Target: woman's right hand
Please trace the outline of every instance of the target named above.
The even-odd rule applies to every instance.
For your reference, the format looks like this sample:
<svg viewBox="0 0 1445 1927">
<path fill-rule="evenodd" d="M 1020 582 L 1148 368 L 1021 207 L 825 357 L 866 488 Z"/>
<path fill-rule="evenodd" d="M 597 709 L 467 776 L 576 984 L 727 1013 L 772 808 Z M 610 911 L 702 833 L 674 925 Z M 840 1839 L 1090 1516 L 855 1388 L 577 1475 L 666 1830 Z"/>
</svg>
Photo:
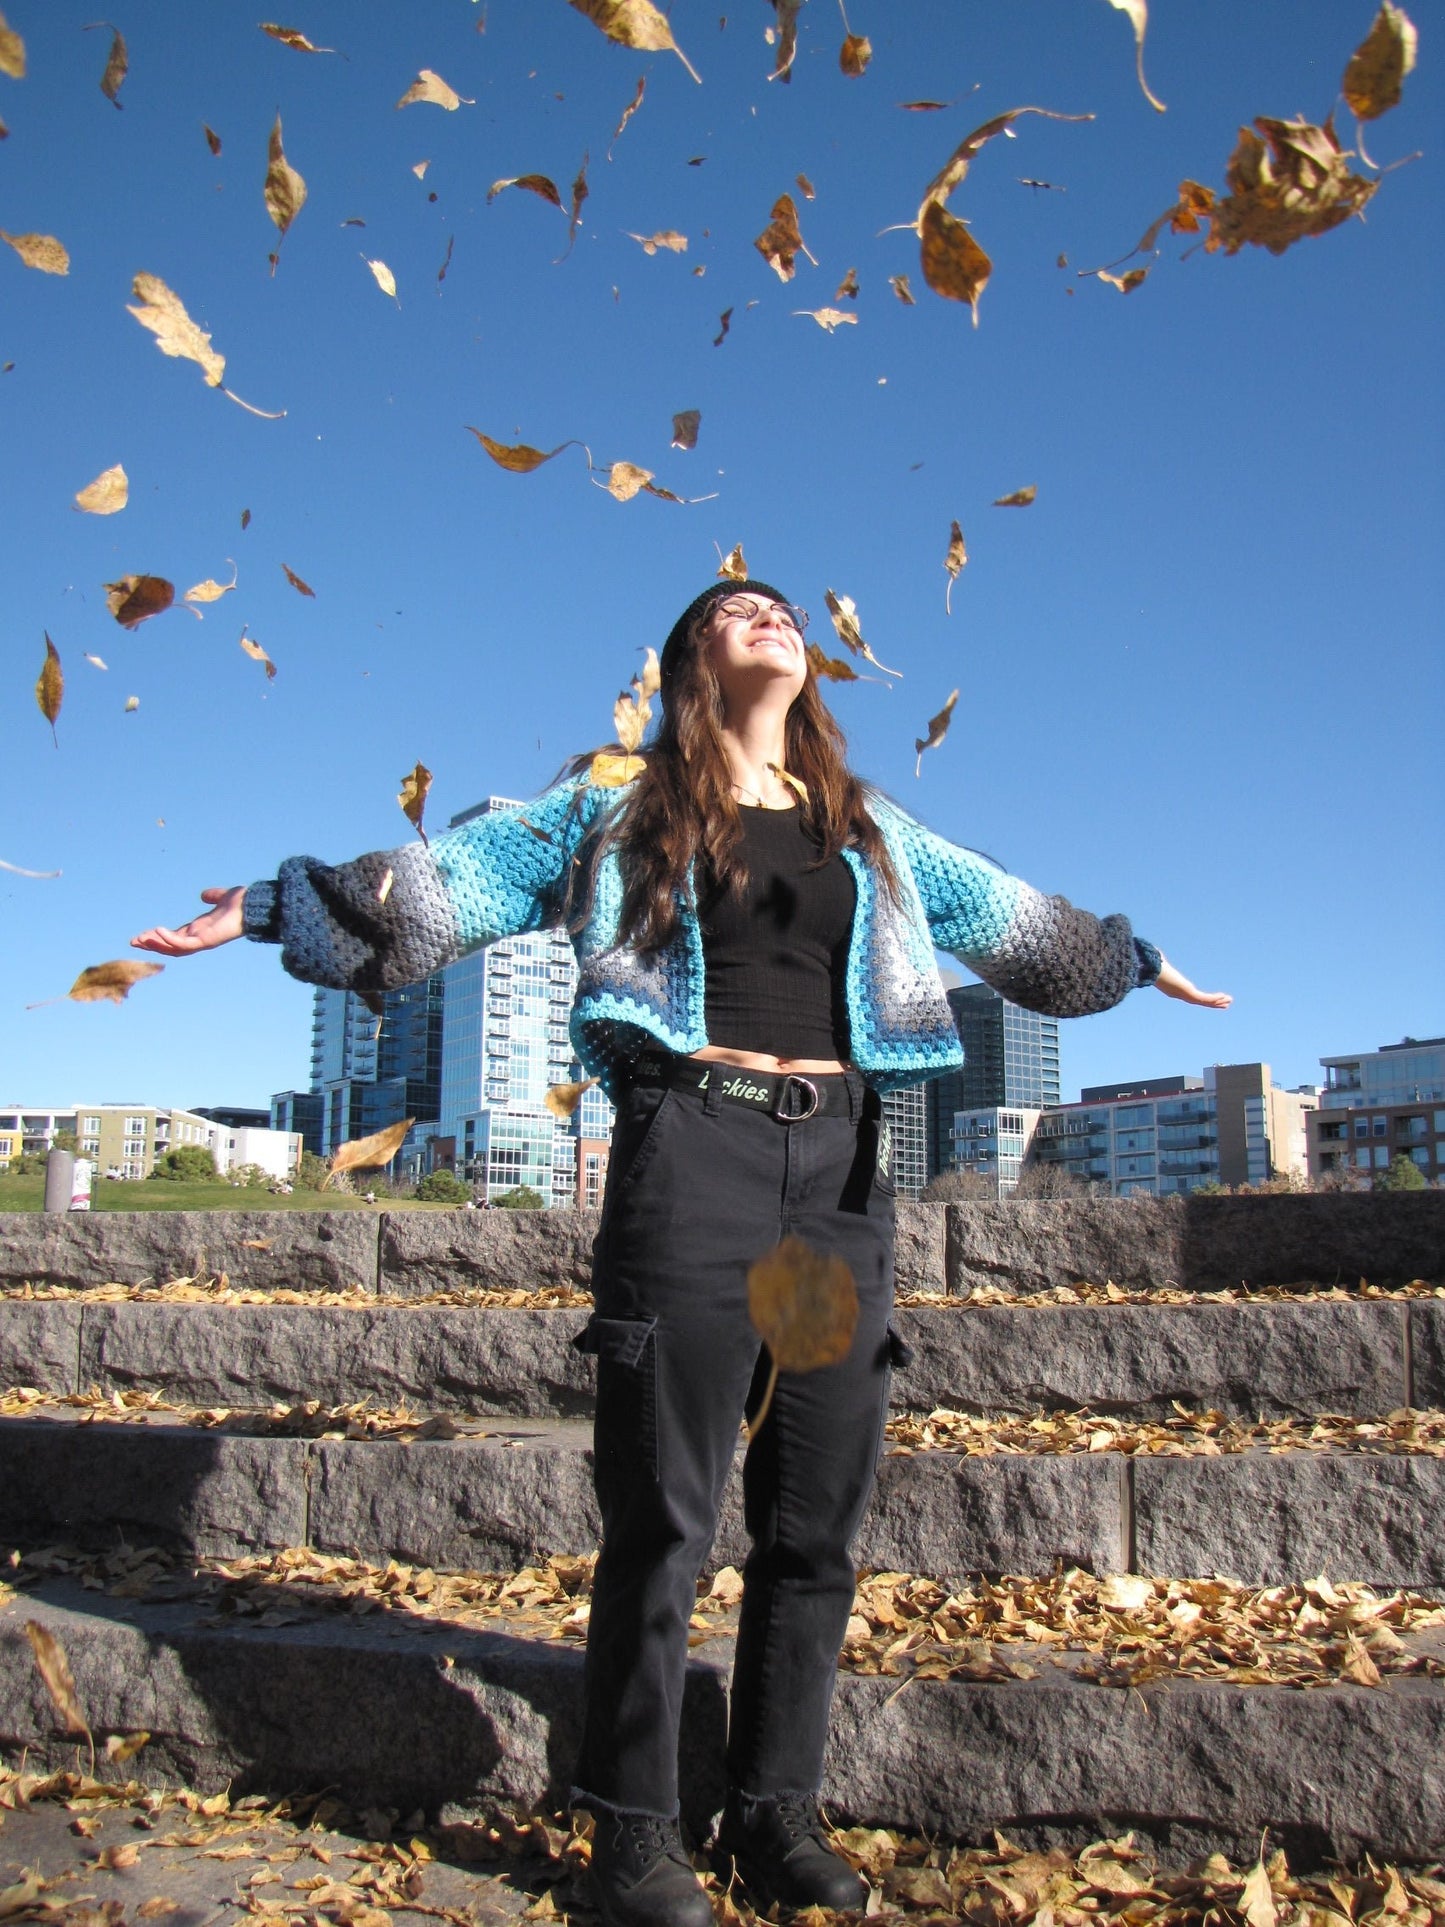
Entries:
<svg viewBox="0 0 1445 1927">
<path fill-rule="evenodd" d="M 178 957 L 218 947 L 243 935 L 243 909 L 246 892 L 242 885 L 226 889 L 212 888 L 201 892 L 202 901 L 215 907 L 177 928 L 153 927 L 132 938 L 131 947 L 152 951 L 165 956 Z"/>
</svg>

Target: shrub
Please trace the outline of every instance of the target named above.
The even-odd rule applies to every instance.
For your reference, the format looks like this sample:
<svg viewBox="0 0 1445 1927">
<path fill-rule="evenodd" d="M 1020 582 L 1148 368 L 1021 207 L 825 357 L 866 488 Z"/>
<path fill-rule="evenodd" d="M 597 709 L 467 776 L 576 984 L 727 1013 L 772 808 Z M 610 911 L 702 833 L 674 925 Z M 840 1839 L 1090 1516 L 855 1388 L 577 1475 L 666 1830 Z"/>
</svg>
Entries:
<svg viewBox="0 0 1445 1927">
<path fill-rule="evenodd" d="M 150 1175 L 152 1179 L 179 1182 L 195 1182 L 215 1180 L 217 1173 L 214 1156 L 209 1148 L 201 1145 L 182 1145 L 169 1150 L 158 1160 Z"/>
<path fill-rule="evenodd" d="M 1404 1154 L 1399 1152 L 1393 1159 L 1388 1169 L 1374 1178 L 1374 1190 L 1379 1191 L 1412 1191 L 1426 1188 L 1426 1179 L 1414 1161 Z"/>
<path fill-rule="evenodd" d="M 544 1200 L 541 1194 L 530 1186 L 519 1185 L 499 1196 L 494 1202 L 498 1208 L 514 1210 L 539 1210 L 544 1208 Z"/>
<path fill-rule="evenodd" d="M 414 1195 L 418 1201 L 451 1204 L 463 1204 L 471 1195 L 470 1187 L 449 1170 L 437 1169 L 425 1176 L 417 1186 Z"/>
</svg>

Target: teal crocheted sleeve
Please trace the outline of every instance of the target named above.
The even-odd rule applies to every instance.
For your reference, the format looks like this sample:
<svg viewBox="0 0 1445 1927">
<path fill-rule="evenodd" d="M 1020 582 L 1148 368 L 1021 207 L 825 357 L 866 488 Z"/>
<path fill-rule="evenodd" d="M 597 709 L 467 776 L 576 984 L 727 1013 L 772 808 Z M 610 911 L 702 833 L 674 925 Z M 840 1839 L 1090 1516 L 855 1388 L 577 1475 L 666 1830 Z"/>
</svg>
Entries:
<svg viewBox="0 0 1445 1927">
<path fill-rule="evenodd" d="M 286 860 L 276 877 L 247 887 L 243 931 L 254 940 L 281 944 L 283 968 L 300 980 L 372 995 L 423 979 L 446 963 L 508 935 L 534 930 L 558 920 L 568 871 L 588 826 L 596 793 L 577 780 L 557 785 L 526 805 L 487 812 L 430 839 L 332 866 L 307 856 Z"/>
<path fill-rule="evenodd" d="M 890 812 L 896 845 L 900 847 L 918 890 L 935 946 L 953 954 L 1012 1003 L 1059 1018 L 1084 1015 L 1112 1008 L 1132 989 L 1153 983 L 1162 964 L 1158 949 L 1134 936 L 1128 918 L 1118 914 L 1099 917 L 1077 908 L 1061 896 L 1043 894 L 975 851 L 952 844 L 899 811 Z"/>
</svg>

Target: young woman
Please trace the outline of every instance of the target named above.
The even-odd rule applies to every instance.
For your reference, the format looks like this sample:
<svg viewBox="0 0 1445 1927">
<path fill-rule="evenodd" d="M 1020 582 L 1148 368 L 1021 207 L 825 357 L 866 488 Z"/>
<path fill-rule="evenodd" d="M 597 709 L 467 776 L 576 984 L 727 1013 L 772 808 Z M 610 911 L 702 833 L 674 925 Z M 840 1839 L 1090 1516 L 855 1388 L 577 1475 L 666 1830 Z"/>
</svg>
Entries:
<svg viewBox="0 0 1445 1927">
<path fill-rule="evenodd" d="M 933 834 L 853 776 L 804 652 L 804 616 L 765 582 L 714 582 L 675 623 L 661 656 L 661 724 L 641 774 L 619 789 L 576 775 L 521 810 L 490 813 L 431 841 L 333 866 L 292 858 L 274 881 L 202 893 L 212 909 L 178 930 L 150 929 L 134 944 L 173 957 L 244 936 L 282 944 L 282 965 L 303 980 L 379 994 L 505 935 L 567 921 L 580 963 L 571 1033 L 580 1059 L 616 1100 L 617 1119 L 594 1265 L 595 1312 L 579 1342 L 598 1359 L 594 1462 L 604 1532 L 589 1625 L 585 1726 L 573 1800 L 596 1814 L 592 1870 L 603 1915 L 616 1927 L 707 1927 L 711 1912 L 678 1838 L 677 1748 L 689 1620 L 743 1415 L 757 1408 L 768 1365 L 747 1314 L 747 1267 L 789 1234 L 848 1263 L 858 1287 L 859 1321 L 848 1358 L 811 1374 L 784 1374 L 743 1465 L 748 1555 L 731 1693 L 727 1801 L 719 1838 L 759 1905 L 859 1907 L 865 1889 L 829 1847 L 816 1808 L 836 1665 L 855 1588 L 849 1548 L 873 1485 L 893 1364 L 904 1361 L 890 1326 L 894 1205 L 889 1138 L 878 1095 L 959 1065 L 962 1056 L 933 955 L 947 949 L 1012 1001 L 1063 1017 L 1107 1009 L 1138 985 L 1221 1009 L 1230 998 L 1197 990 L 1117 915 L 1097 920 Z"/>
</svg>

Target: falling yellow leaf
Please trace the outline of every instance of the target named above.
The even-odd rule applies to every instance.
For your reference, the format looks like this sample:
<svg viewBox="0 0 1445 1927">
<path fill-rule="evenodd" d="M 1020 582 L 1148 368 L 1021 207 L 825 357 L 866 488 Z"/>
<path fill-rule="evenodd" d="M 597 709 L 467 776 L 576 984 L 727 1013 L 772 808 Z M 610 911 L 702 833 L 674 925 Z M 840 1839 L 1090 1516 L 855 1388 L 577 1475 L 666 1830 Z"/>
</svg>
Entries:
<svg viewBox="0 0 1445 1927">
<path fill-rule="evenodd" d="M 32 1619 L 26 1621 L 24 1629 L 31 1645 L 38 1671 L 66 1732 L 90 1738 L 90 1730 L 80 1709 L 68 1657 L 60 1640 L 43 1624 Z M 145 966 L 140 966 L 142 974 L 152 974 Z"/>
<path fill-rule="evenodd" d="M 398 295 L 394 276 L 388 265 L 383 260 L 366 257 L 361 255 L 380 290 L 386 295 L 394 299 Z"/>
<path fill-rule="evenodd" d="M 296 29 L 274 24 L 276 23 L 259 23 L 261 31 L 280 43 L 294 50 L 318 54 L 334 54 L 336 49 L 316 46 L 302 33 Z"/>
<path fill-rule="evenodd" d="M 631 119 L 641 106 L 645 92 L 645 77 L 639 76 L 633 98 L 625 107 L 609 144 L 607 159 L 611 161 L 613 148 Z"/>
<path fill-rule="evenodd" d="M 968 304 L 977 327 L 979 300 L 993 269 L 990 257 L 974 239 L 965 223 L 950 213 L 939 201 L 927 201 L 920 218 L 921 264 L 926 283 L 936 293 Z"/>
<path fill-rule="evenodd" d="M 283 561 L 280 565 L 288 581 L 301 595 L 314 599 L 316 592 Z"/>
<path fill-rule="evenodd" d="M 86 652 L 85 659 L 102 671 L 108 671 L 108 665 L 97 655 Z"/>
<path fill-rule="evenodd" d="M 778 20 L 774 71 L 769 77 L 790 85 L 792 68 L 796 55 L 797 17 L 805 0 L 771 0 Z M 775 36 L 770 28 L 767 37 L 771 43 Z"/>
<path fill-rule="evenodd" d="M 108 608 L 120 625 L 132 630 L 143 621 L 170 608 L 174 599 L 174 586 L 163 578 L 141 574 L 130 574 L 105 585 Z"/>
<path fill-rule="evenodd" d="M 861 77 L 865 72 L 872 58 L 872 43 L 866 36 L 849 33 L 842 44 L 839 59 L 840 68 L 845 75 L 851 77 Z"/>
<path fill-rule="evenodd" d="M 1115 287 L 1125 294 L 1131 293 L 1146 280 L 1150 270 L 1146 268 L 1138 268 L 1127 271 L 1123 276 L 1117 276 L 1105 270 L 1099 270 L 1095 278 Z"/>
<path fill-rule="evenodd" d="M 812 261 L 800 234 L 796 206 L 791 196 L 784 194 L 773 204 L 768 227 L 754 240 L 754 245 L 783 282 L 791 280 L 795 271 L 796 254 L 802 252 Z"/>
<path fill-rule="evenodd" d="M 124 712 L 131 713 L 137 711 L 140 705 L 138 697 L 133 695 L 127 697 L 124 704 Z"/>
<path fill-rule="evenodd" d="M 619 461 L 612 465 L 605 486 L 609 493 L 620 502 L 630 501 L 653 480 L 652 473 L 629 462 Z"/>
<path fill-rule="evenodd" d="M 402 778 L 397 800 L 404 814 L 426 843 L 427 839 L 423 821 L 426 804 L 433 778 L 432 772 L 418 760 L 413 770 Z"/>
<path fill-rule="evenodd" d="M 301 174 L 291 166 L 285 157 L 282 144 L 282 121 L 278 113 L 269 137 L 269 164 L 264 186 L 265 206 L 281 236 L 285 236 L 308 196 L 306 186 Z"/>
<path fill-rule="evenodd" d="M 262 645 L 253 639 L 244 630 L 238 640 L 240 647 L 250 658 L 263 664 L 268 681 L 274 680 L 277 673 L 276 666 Z"/>
<path fill-rule="evenodd" d="M 1373 120 L 1399 103 L 1404 79 L 1415 67 L 1418 42 L 1417 30 L 1403 10 L 1384 0 L 1365 40 L 1356 49 L 1346 67 L 1341 85 L 1347 103 L 1359 121 Z"/>
<path fill-rule="evenodd" d="M 117 96 L 128 71 L 128 54 L 125 40 L 119 30 L 111 26 L 113 37 L 105 69 L 99 84 L 102 92 L 119 109 L 122 105 Z M 96 26 L 110 26 L 109 22 L 97 22 L 86 28 L 87 32 Z"/>
<path fill-rule="evenodd" d="M 908 275 L 899 273 L 889 277 L 890 285 L 901 303 L 911 306 L 916 304 L 912 295 Z"/>
<path fill-rule="evenodd" d="M 229 584 L 222 584 L 210 578 L 195 585 L 186 591 L 183 600 L 189 603 L 209 603 L 219 600 L 223 595 L 234 591 L 237 583 L 237 566 L 233 559 L 227 558 L 233 569 L 233 578 Z"/>
<path fill-rule="evenodd" d="M 929 184 L 924 195 L 924 206 L 930 201 L 945 202 L 966 176 L 972 160 L 990 141 L 1011 128 L 1013 122 L 1024 115 L 1036 115 L 1050 119 L 1074 123 L 1089 121 L 1095 117 L 1091 114 L 1073 115 L 1031 106 L 1022 106 L 994 117 L 971 131 L 955 149 L 944 166 Z"/>
<path fill-rule="evenodd" d="M 840 1256 L 816 1252 L 792 1234 L 748 1268 L 748 1316 L 771 1353 L 772 1370 L 761 1401 L 748 1430 L 753 1437 L 765 1420 L 780 1371 L 807 1372 L 842 1362 L 851 1350 L 858 1314 L 857 1290 L 852 1272 Z"/>
<path fill-rule="evenodd" d="M 860 680 L 858 673 L 845 661 L 828 657 L 820 645 L 816 643 L 809 643 L 806 648 L 807 660 L 815 675 L 834 682 L 848 682 Z"/>
<path fill-rule="evenodd" d="M 128 500 L 128 478 L 122 465 L 118 464 L 104 471 L 74 497 L 75 508 L 97 515 L 109 515 L 124 509 Z"/>
<path fill-rule="evenodd" d="M 949 576 L 946 594 L 946 613 L 951 614 L 951 588 L 968 559 L 963 534 L 959 523 L 955 518 L 951 523 L 949 544 L 943 565 Z"/>
<path fill-rule="evenodd" d="M 1136 41 L 1136 62 L 1139 84 L 1145 97 L 1158 112 L 1166 112 L 1165 105 L 1155 97 L 1149 88 L 1145 77 L 1143 61 L 1144 45 L 1147 23 L 1147 0 L 1109 0 L 1115 8 L 1126 13 L 1132 24 Z"/>
<path fill-rule="evenodd" d="M 19 80 L 26 76 L 26 60 L 24 43 L 20 35 L 10 28 L 6 22 L 4 14 L 0 12 L 0 73 Z"/>
<path fill-rule="evenodd" d="M 332 1178 L 341 1173 L 352 1170 L 378 1168 L 387 1164 L 395 1157 L 416 1118 L 407 1118 L 369 1136 L 343 1144 L 333 1154 L 324 1188 L 328 1188 Z"/>
<path fill-rule="evenodd" d="M 106 1758 L 115 1763 L 124 1763 L 136 1757 L 149 1742 L 151 1735 L 145 1730 L 123 1736 L 112 1734 L 106 1739 L 104 1750 Z"/>
<path fill-rule="evenodd" d="M 812 318 L 825 331 L 832 332 L 840 325 L 856 325 L 858 318 L 855 314 L 829 307 L 816 310 L 793 311 L 795 316 L 801 318 Z"/>
<path fill-rule="evenodd" d="M 613 719 L 616 739 L 629 754 L 639 749 L 648 722 L 651 716 L 651 705 L 642 694 L 639 681 L 634 679 L 630 693 L 624 690 L 614 704 Z"/>
<path fill-rule="evenodd" d="M 203 131 L 209 150 L 213 157 L 218 157 L 222 151 L 222 144 L 221 137 L 208 125 L 203 122 Z"/>
<path fill-rule="evenodd" d="M 688 247 L 688 237 L 674 230 L 656 231 L 647 237 L 627 230 L 628 237 L 637 241 L 648 255 L 655 256 L 660 248 L 680 254 L 686 252 Z"/>
<path fill-rule="evenodd" d="M 859 294 L 859 286 L 856 268 L 850 267 L 835 293 L 835 300 L 840 300 L 844 298 L 857 299 Z"/>
<path fill-rule="evenodd" d="M 855 603 L 850 596 L 837 597 L 830 587 L 825 592 L 825 603 L 839 638 L 854 654 L 859 655 L 888 675 L 901 676 L 901 672 L 890 670 L 876 658 L 862 635 Z"/>
<path fill-rule="evenodd" d="M 644 757 L 633 754 L 620 755 L 603 751 L 594 755 L 589 770 L 588 780 L 593 786 L 607 788 L 623 787 L 642 773 L 646 766 Z"/>
<path fill-rule="evenodd" d="M 1380 183 L 1350 172 L 1331 124 L 1316 126 L 1302 120 L 1284 121 L 1262 116 L 1255 118 L 1254 131 L 1243 129 L 1225 171 L 1229 195 L 1214 206 L 1206 250 L 1235 254 L 1246 244 L 1260 246 L 1277 255 L 1302 238 L 1327 232 L 1361 211 Z"/>
<path fill-rule="evenodd" d="M 425 159 L 413 165 L 411 171 L 418 180 L 423 180 L 431 164 L 430 159 Z"/>
<path fill-rule="evenodd" d="M 613 42 L 638 50 L 675 52 L 693 79 L 700 84 L 700 78 L 674 40 L 667 19 L 650 0 L 570 0 L 570 4 L 592 22 Z"/>
<path fill-rule="evenodd" d="M 555 1116 L 564 1121 L 573 1117 L 585 1091 L 595 1085 L 599 1081 L 593 1077 L 579 1082 L 554 1084 L 549 1086 L 543 1097 L 544 1106 Z"/>
<path fill-rule="evenodd" d="M 468 426 L 468 430 L 477 438 L 491 458 L 501 467 L 512 473 L 530 473 L 552 459 L 569 447 L 577 444 L 572 439 L 546 452 L 526 444 L 506 445 L 493 440 L 478 429 Z"/>
<path fill-rule="evenodd" d="M 921 755 L 927 749 L 937 747 L 942 743 L 947 732 L 954 707 L 958 699 L 959 689 L 954 689 L 941 710 L 929 720 L 927 737 L 915 740 L 917 758 L 915 774 L 921 776 Z"/>
<path fill-rule="evenodd" d="M 63 701 L 64 680 L 60 657 L 49 635 L 45 632 L 46 658 L 35 688 L 37 704 L 52 729 L 53 740 L 58 748 L 58 738 L 55 727 Z"/>
<path fill-rule="evenodd" d="M 748 580 L 749 572 L 741 543 L 734 546 L 727 556 L 720 559 L 720 564 L 717 574 L 718 578 L 739 581 Z"/>
<path fill-rule="evenodd" d="M 224 377 L 225 359 L 211 348 L 211 337 L 192 322 L 179 298 L 156 276 L 139 272 L 134 278 L 132 292 L 141 306 L 129 306 L 129 312 L 146 328 L 155 334 L 160 351 L 167 356 L 190 359 L 202 368 L 208 386 L 219 387 Z"/>
<path fill-rule="evenodd" d="M 815 188 L 807 175 L 800 173 L 795 176 L 795 183 L 806 200 L 813 201 L 816 196 Z"/>
<path fill-rule="evenodd" d="M 696 446 L 701 418 L 699 410 L 686 410 L 673 414 L 672 446 L 685 450 L 693 450 Z"/>
<path fill-rule="evenodd" d="M 81 1002 L 111 1001 L 118 1004 L 124 1001 L 135 984 L 159 973 L 165 968 L 162 964 L 146 960 L 125 958 L 108 961 L 82 970 L 67 995 L 70 1000 Z"/>
<path fill-rule="evenodd" d="M 1037 495 L 1037 485 L 1028 485 L 995 500 L 992 505 L 999 506 L 1025 507 L 1033 504 Z"/>
<path fill-rule="evenodd" d="M 489 205 L 504 189 L 519 188 L 534 193 L 561 211 L 563 204 L 557 188 L 548 177 L 538 174 L 529 174 L 519 177 L 504 178 L 493 182 L 487 193 L 486 199 Z"/>
<path fill-rule="evenodd" d="M 69 273 L 69 255 L 63 244 L 53 236 L 36 233 L 13 234 L 0 229 L 0 238 L 15 251 L 25 266 L 44 273 L 63 276 Z"/>
<path fill-rule="evenodd" d="M 454 111 L 462 104 L 475 104 L 475 100 L 460 96 L 435 72 L 423 68 L 411 86 L 396 103 L 398 109 L 417 103 L 435 104 L 449 112 Z"/>
</svg>

